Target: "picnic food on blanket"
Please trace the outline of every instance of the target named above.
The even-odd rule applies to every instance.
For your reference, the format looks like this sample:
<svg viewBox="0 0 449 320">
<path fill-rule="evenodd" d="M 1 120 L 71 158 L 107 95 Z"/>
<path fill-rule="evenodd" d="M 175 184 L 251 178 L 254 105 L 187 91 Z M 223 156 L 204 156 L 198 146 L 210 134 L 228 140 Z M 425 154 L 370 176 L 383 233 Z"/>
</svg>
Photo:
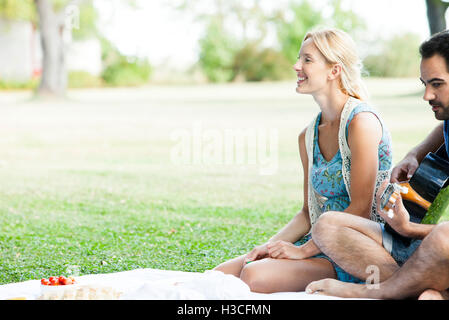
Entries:
<svg viewBox="0 0 449 320">
<path fill-rule="evenodd" d="M 80 284 L 71 276 L 67 277 L 60 275 L 62 276 L 53 276 L 41 279 L 41 296 L 36 299 L 41 300 L 117 300 L 122 293 L 117 291 L 113 288 L 97 284 Z"/>
<path fill-rule="evenodd" d="M 104 286 L 92 284 L 86 285 L 72 286 L 62 287 L 63 290 L 59 290 L 43 292 L 41 296 L 36 299 L 39 300 L 117 300 L 122 293 L 118 291 L 111 287 Z"/>
<path fill-rule="evenodd" d="M 66 285 L 70 285 L 75 283 L 76 282 L 74 277 L 70 276 L 69 277 L 61 276 L 58 277 L 52 276 L 47 279 L 45 278 L 41 279 L 41 285 L 51 286 Z"/>
</svg>

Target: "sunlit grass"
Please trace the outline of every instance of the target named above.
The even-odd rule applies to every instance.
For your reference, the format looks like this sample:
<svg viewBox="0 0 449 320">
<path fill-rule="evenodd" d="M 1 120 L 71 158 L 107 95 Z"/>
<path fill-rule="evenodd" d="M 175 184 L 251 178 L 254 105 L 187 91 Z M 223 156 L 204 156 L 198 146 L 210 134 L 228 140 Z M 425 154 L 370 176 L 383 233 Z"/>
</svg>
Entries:
<svg viewBox="0 0 449 320">
<path fill-rule="evenodd" d="M 29 100 L 26 93 L 0 93 L 0 284 L 64 274 L 69 266 L 79 266 L 81 274 L 103 273 L 143 268 L 151 268 L 203 272 L 228 259 L 244 253 L 267 239 L 283 226 L 300 209 L 302 202 L 302 171 L 298 153 L 297 136 L 318 110 L 311 97 L 297 96 L 291 83 L 265 83 L 197 86 L 159 86 L 137 89 L 73 90 L 67 103 L 47 103 Z M 277 170 L 271 175 L 260 175 L 260 165 L 242 165 L 173 164 L 170 155 L 174 145 L 171 135 L 176 130 L 191 130 L 198 121 L 207 129 L 219 130 L 257 128 L 261 130 L 276 129 L 279 135 Z M 416 79 L 400 80 L 372 80 L 368 82 L 372 95 L 372 101 L 381 112 L 394 140 L 394 159 L 395 163 L 437 123 L 427 106 L 420 97 L 420 85 Z"/>
</svg>

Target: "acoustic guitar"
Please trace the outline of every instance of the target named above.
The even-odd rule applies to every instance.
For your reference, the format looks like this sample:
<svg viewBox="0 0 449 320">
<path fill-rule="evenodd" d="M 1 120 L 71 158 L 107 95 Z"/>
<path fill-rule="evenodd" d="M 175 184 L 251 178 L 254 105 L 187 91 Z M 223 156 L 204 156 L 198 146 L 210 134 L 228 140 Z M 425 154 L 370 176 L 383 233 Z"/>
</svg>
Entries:
<svg viewBox="0 0 449 320">
<path fill-rule="evenodd" d="M 449 185 L 449 159 L 444 144 L 434 153 L 428 153 L 419 166 L 409 181 L 399 183 L 402 187 L 406 187 L 409 191 L 405 194 L 400 194 L 403 200 L 404 206 L 410 214 L 410 221 L 417 223 L 421 223 L 429 208 L 442 189 Z M 384 226 L 390 233 L 394 233 L 401 237 L 404 242 L 410 242 L 412 239 L 402 237 L 387 224 Z"/>
</svg>

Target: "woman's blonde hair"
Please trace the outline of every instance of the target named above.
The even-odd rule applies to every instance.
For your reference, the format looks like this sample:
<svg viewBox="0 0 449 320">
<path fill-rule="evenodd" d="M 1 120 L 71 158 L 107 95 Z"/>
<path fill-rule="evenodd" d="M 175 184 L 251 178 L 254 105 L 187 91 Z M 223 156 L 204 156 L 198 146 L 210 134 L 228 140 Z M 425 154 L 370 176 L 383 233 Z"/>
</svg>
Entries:
<svg viewBox="0 0 449 320">
<path fill-rule="evenodd" d="M 305 35 L 303 42 L 310 38 L 326 60 L 331 65 L 338 64 L 342 67 L 341 78 L 341 90 L 347 94 L 358 99 L 364 100 L 368 98 L 368 92 L 362 80 L 362 73 L 363 65 L 358 55 L 355 43 L 351 37 L 344 31 L 337 29 L 322 29 L 309 32 Z"/>
</svg>

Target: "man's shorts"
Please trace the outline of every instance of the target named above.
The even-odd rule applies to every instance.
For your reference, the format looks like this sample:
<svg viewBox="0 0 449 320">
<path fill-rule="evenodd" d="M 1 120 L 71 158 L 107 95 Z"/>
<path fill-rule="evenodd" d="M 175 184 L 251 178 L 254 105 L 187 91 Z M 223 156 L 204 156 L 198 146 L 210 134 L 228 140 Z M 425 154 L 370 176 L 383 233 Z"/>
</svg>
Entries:
<svg viewBox="0 0 449 320">
<path fill-rule="evenodd" d="M 416 250 L 419 246 L 421 244 L 422 240 L 407 238 L 400 235 L 390 229 L 385 227 L 385 225 L 381 223 L 382 233 L 383 247 L 387 250 L 397 263 L 400 267 L 404 264 Z"/>
</svg>

